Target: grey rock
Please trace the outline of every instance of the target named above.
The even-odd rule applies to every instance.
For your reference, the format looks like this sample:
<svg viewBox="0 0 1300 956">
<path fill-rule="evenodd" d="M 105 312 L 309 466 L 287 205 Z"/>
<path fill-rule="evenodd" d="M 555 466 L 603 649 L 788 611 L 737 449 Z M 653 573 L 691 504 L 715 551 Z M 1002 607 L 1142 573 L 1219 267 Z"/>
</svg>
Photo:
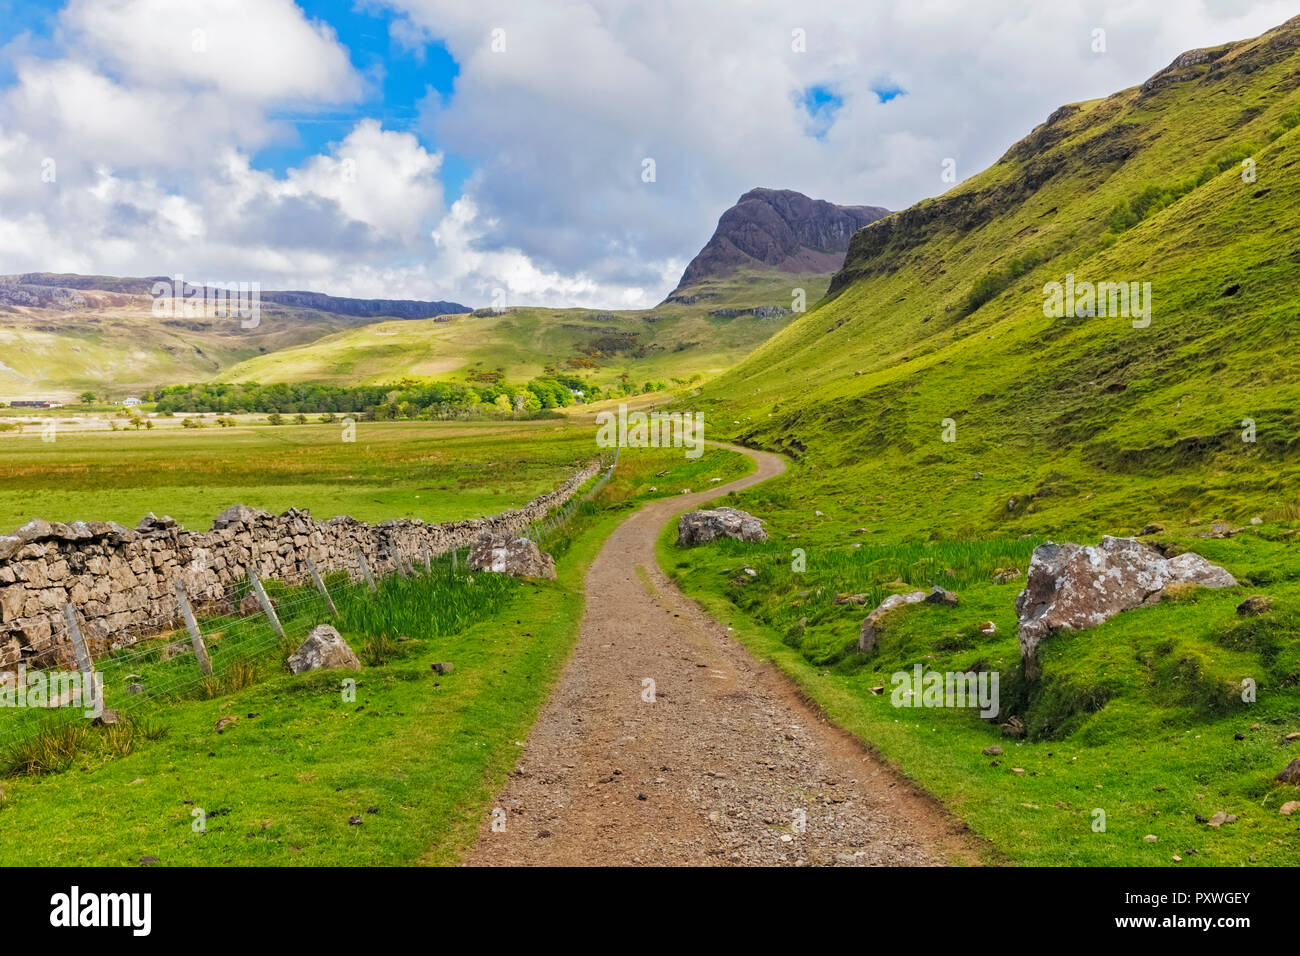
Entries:
<svg viewBox="0 0 1300 956">
<path fill-rule="evenodd" d="M 297 674 L 312 670 L 340 668 L 354 670 L 362 670 L 361 662 L 341 635 L 331 626 L 326 624 L 315 627 L 302 644 L 287 660 L 291 673 Z"/>
<path fill-rule="evenodd" d="M 1056 630 L 1081 630 L 1092 628 L 1121 612 L 1158 601 L 1166 586 L 1185 583 L 1214 588 L 1234 587 L 1237 581 L 1230 573 L 1191 551 L 1169 558 L 1135 539 L 1105 536 L 1099 546 L 1045 543 L 1034 550 L 1024 589 L 1016 599 L 1019 644 L 1026 675 L 1032 679 L 1042 676 L 1036 650 L 1043 639 Z"/>
<path fill-rule="evenodd" d="M 532 577 L 553 579 L 557 577 L 553 558 L 540 550 L 534 542 L 527 538 L 483 534 L 470 550 L 467 560 L 468 566 L 473 570 L 480 570 L 520 577 Z"/>
<path fill-rule="evenodd" d="M 234 524 L 245 523 L 261 517 L 271 517 L 270 513 L 265 511 L 241 504 L 237 504 L 229 507 L 219 514 L 214 520 L 212 525 L 213 529 L 222 529 Z"/>
<path fill-rule="evenodd" d="M 891 595 L 885 598 L 865 619 L 860 629 L 858 650 L 865 653 L 876 649 L 883 620 L 891 611 L 908 604 L 920 603 L 926 599 L 928 592 L 918 591 Z"/>
<path fill-rule="evenodd" d="M 958 595 L 941 587 L 933 586 L 923 601 L 928 604 L 936 604 L 948 606 L 954 606 L 958 605 L 959 601 Z"/>
<path fill-rule="evenodd" d="M 768 535 L 761 520 L 743 511 L 727 507 L 687 512 L 680 517 L 678 528 L 678 545 L 683 547 L 707 543 L 724 537 L 747 542 L 764 542 L 768 540 Z"/>
</svg>

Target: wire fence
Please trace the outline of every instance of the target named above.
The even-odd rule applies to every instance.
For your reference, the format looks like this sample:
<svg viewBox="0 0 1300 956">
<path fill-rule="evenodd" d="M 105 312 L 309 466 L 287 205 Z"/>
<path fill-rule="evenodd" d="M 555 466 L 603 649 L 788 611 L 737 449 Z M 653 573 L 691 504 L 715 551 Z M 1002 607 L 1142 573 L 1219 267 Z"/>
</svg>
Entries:
<svg viewBox="0 0 1300 956">
<path fill-rule="evenodd" d="M 619 448 L 617 445 L 612 456 L 607 456 L 602 463 L 602 470 L 599 477 L 583 496 L 572 496 L 567 503 L 552 513 L 528 525 L 521 536 L 531 539 L 543 552 L 563 533 L 565 528 L 584 502 L 589 501 L 611 480 L 619 460 Z"/>
<path fill-rule="evenodd" d="M 159 598 L 111 611 L 114 627 L 111 648 L 92 658 L 92 646 L 104 640 L 97 635 L 94 618 L 84 619 L 72 603 L 65 606 L 62 619 L 51 620 L 51 642 L 73 648 L 77 661 L 75 669 L 18 665 L 16 670 L 0 672 L 0 771 L 24 764 L 23 743 L 38 740 L 58 746 L 59 731 L 98 716 L 99 722 L 146 722 L 164 707 L 179 700 L 213 698 L 256 683 L 258 670 L 282 671 L 285 660 L 315 626 L 340 618 L 338 608 L 373 599 L 385 577 L 418 578 L 468 569 L 468 548 L 450 549 L 433 556 L 426 546 L 413 555 L 391 541 L 376 569 L 359 550 L 344 568 L 320 576 L 312 563 L 296 582 L 271 579 L 262 582 L 251 565 L 246 579 L 217 590 L 206 587 L 189 596 L 177 580 L 175 601 Z M 603 473 L 586 492 L 525 528 L 521 534 L 542 546 L 560 536 L 582 502 L 590 499 L 608 483 L 618 462 L 618 449 L 602 463 Z M 253 610 L 248 599 L 260 590 L 268 600 Z"/>
</svg>

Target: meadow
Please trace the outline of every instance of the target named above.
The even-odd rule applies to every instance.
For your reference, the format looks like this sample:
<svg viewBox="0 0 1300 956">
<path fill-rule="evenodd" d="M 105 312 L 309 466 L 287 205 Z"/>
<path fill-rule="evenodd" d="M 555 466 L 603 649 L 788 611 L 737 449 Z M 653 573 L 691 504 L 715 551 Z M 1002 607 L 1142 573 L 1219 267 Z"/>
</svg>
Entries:
<svg viewBox="0 0 1300 956">
<path fill-rule="evenodd" d="M 0 763 L 0 833 L 42 835 L 40 840 L 15 840 L 5 862 L 22 865 L 134 865 L 151 856 L 162 865 L 373 865 L 454 864 L 473 841 L 573 645 L 583 610 L 582 576 L 609 532 L 648 495 L 651 483 L 682 487 L 745 473 L 748 459 L 713 447 L 694 462 L 668 450 L 624 450 L 615 477 L 544 543 L 557 558 L 558 581 L 547 582 L 465 572 L 463 552 L 454 569 L 450 555 L 435 560 L 432 572 L 381 579 L 378 592 L 331 577 L 339 613 L 333 622 L 364 662 L 364 671 L 288 674 L 284 660 L 311 626 L 330 619 L 315 591 L 269 586 L 281 608 L 287 639 L 281 643 L 259 617 L 206 619 L 200 626 L 213 646 L 214 676 L 203 681 L 190 655 L 164 660 L 160 650 L 179 635 L 166 634 L 102 661 L 108 706 L 122 708 L 123 724 L 96 729 L 74 720 L 39 733 L 11 730 Z M 127 695 L 127 680 L 143 683 L 150 693 Z M 355 699 L 348 699 L 342 680 L 356 678 Z M 204 813 L 206 832 L 195 831 L 195 809 Z M 430 665 L 450 661 L 455 669 L 440 675 Z M 217 721 L 235 717 L 218 733 Z"/>
<path fill-rule="evenodd" d="M 126 430 L 117 432 L 60 430 L 54 442 L 43 442 L 38 429 L 0 433 L 0 529 L 7 532 L 36 516 L 48 521 L 113 520 L 132 528 L 145 513 L 169 514 L 190 530 L 206 530 L 214 517 L 231 504 L 240 503 L 278 513 L 295 506 L 323 519 L 346 513 L 370 523 L 404 516 L 434 522 L 480 517 L 515 508 L 550 490 L 599 454 L 592 430 L 562 421 L 486 423 L 416 422 L 357 422 L 353 441 L 345 441 L 341 424 L 243 425 L 231 428 Z"/>
</svg>

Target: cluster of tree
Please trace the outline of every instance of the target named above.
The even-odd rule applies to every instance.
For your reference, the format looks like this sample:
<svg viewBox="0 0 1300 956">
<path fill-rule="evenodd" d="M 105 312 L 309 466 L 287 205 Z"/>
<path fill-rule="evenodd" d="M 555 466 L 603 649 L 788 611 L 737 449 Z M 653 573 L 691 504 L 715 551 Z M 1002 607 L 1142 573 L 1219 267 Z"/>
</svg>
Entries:
<svg viewBox="0 0 1300 956">
<path fill-rule="evenodd" d="M 666 389 L 665 382 L 646 382 L 641 390 L 627 381 L 602 389 L 577 377 L 556 372 L 519 386 L 501 382 L 479 383 L 420 383 L 407 380 L 393 385 L 354 386 L 223 383 L 167 386 L 147 395 L 163 415 L 192 412 L 239 413 L 264 413 L 277 416 L 315 414 L 358 415 L 369 420 L 417 419 L 510 416 L 525 416 L 579 402 Z"/>
</svg>

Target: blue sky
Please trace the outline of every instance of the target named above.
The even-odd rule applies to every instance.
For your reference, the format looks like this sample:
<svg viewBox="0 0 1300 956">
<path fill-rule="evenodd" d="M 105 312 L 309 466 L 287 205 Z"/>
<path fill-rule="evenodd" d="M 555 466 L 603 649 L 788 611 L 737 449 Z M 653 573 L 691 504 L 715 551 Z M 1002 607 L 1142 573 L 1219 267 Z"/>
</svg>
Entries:
<svg viewBox="0 0 1300 956">
<path fill-rule="evenodd" d="M 418 124 L 420 102 L 432 91 L 450 100 L 460 68 L 443 43 L 434 41 L 411 48 L 393 38 L 390 28 L 395 18 L 390 10 L 362 0 L 296 0 L 308 18 L 328 23 L 349 53 L 353 67 L 368 81 L 364 98 L 341 109 L 307 112 L 274 112 L 270 115 L 291 130 L 282 141 L 253 153 L 252 167 L 280 174 L 342 140 L 362 117 L 379 119 L 386 129 L 415 134 L 431 151 L 441 148 L 422 134 Z M 26 32 L 29 36 L 27 49 L 41 54 L 49 50 L 63 0 L 0 0 L 0 44 Z M 465 159 L 445 149 L 441 175 L 448 203 L 459 197 L 471 170 Z M 0 87 L 14 80 L 10 58 L 0 58 Z"/>
<path fill-rule="evenodd" d="M 420 103 L 431 90 L 450 100 L 460 68 L 442 42 L 431 42 L 412 50 L 394 39 L 389 28 L 393 20 L 390 11 L 355 0 L 298 0 L 298 4 L 310 19 L 325 21 L 335 30 L 341 43 L 348 49 L 353 67 L 369 80 L 366 97 L 346 110 L 314 114 L 273 114 L 274 118 L 293 123 L 297 132 L 296 140 L 259 151 L 253 158 L 254 167 L 282 173 L 308 157 L 326 151 L 327 145 L 342 140 L 360 118 L 367 116 L 380 119 L 385 129 L 414 133 L 430 149 L 441 148 L 421 135 L 418 122 Z M 459 197 L 471 168 L 456 154 L 445 151 L 441 175 L 449 202 Z"/>
</svg>

